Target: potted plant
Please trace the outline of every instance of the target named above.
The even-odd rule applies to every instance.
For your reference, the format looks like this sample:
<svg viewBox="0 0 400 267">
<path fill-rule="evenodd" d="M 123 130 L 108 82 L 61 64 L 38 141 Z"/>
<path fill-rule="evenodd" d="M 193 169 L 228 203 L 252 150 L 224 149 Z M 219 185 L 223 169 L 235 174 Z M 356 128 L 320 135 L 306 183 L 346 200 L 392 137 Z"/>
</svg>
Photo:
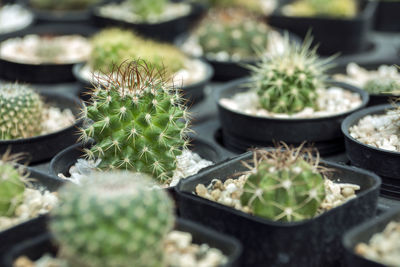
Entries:
<svg viewBox="0 0 400 267">
<path fill-rule="evenodd" d="M 52 211 L 49 226 L 54 239 L 59 246 L 58 257 L 51 260 L 72 266 L 185 266 L 189 263 L 193 266 L 238 266 L 238 260 L 240 253 L 240 246 L 237 241 L 212 231 L 207 230 L 203 232 L 200 227 L 184 221 L 178 221 L 178 231 L 173 231 L 174 225 L 173 205 L 171 200 L 164 191 L 151 188 L 153 184 L 147 176 L 139 173 L 116 172 L 93 174 L 80 188 L 70 183 L 60 190 L 61 205 Z M 212 242 L 217 248 L 211 248 L 205 244 L 201 247 L 191 241 L 191 234 L 192 230 L 197 240 L 193 242 Z M 35 248 L 40 248 L 37 243 L 21 252 L 32 254 Z M 34 253 L 40 257 L 45 252 L 49 252 L 49 245 Z M 9 257 L 13 258 L 19 255 L 14 252 Z M 41 240 L 48 242 L 48 237 Z M 12 261 L 5 265 L 12 266 Z M 209 233 L 217 235 L 212 237 Z"/>
<path fill-rule="evenodd" d="M 251 66 L 252 76 L 247 79 L 239 79 L 228 84 L 216 94 L 216 98 L 224 143 L 227 147 L 243 151 L 251 147 L 267 147 L 272 145 L 273 141 L 284 141 L 291 144 L 300 144 L 304 141 L 315 144 L 322 155 L 332 154 L 344 150 L 343 136 L 340 130 L 340 122 L 349 114 L 365 106 L 368 102 L 368 94 L 364 91 L 346 84 L 327 80 L 326 71 L 329 67 L 329 59 L 320 59 L 316 54 L 316 48 L 311 48 L 312 39 L 308 37 L 302 45 L 289 41 L 286 36 L 283 52 L 276 52 L 262 57 L 260 62 L 255 66 Z"/>
<path fill-rule="evenodd" d="M 376 218 L 370 220 L 360 225 L 355 227 L 346 233 L 343 238 L 343 245 L 346 251 L 346 257 L 345 257 L 347 266 L 374 266 L 378 267 L 387 266 L 397 266 L 399 262 L 399 240 L 400 228 L 399 224 L 400 218 L 400 210 L 397 208 Z"/>
<path fill-rule="evenodd" d="M 375 23 L 375 30 L 381 31 L 398 32 L 400 29 L 399 23 L 400 23 L 399 19 L 397 15 L 399 13 L 400 9 L 400 1 L 396 0 L 379 0 L 378 3 L 376 14 Z"/>
<path fill-rule="evenodd" d="M 150 64 L 154 65 L 157 70 L 163 69 L 167 77 L 173 77 L 172 81 L 176 88 L 181 88 L 185 98 L 193 104 L 203 98 L 203 90 L 205 86 L 211 78 L 213 73 L 212 67 L 203 61 L 189 57 L 172 45 L 158 42 L 146 39 L 128 30 L 124 30 L 116 28 L 103 30 L 92 37 L 91 41 L 92 49 L 88 62 L 75 65 L 73 71 L 75 76 L 83 85 L 88 90 L 98 79 L 99 75 L 109 75 L 113 70 L 113 66 L 122 64 L 125 60 L 140 59 L 144 59 Z M 81 94 L 85 99 L 86 90 Z"/>
<path fill-rule="evenodd" d="M 244 249 L 243 266 L 260 266 L 264 265 L 279 266 L 337 266 L 341 258 L 340 236 L 349 228 L 374 216 L 379 192 L 380 180 L 375 174 L 356 168 L 329 162 L 319 162 L 319 157 L 313 158 L 309 149 L 307 153 L 301 152 L 301 147 L 294 149 L 285 145 L 269 150 L 260 150 L 246 153 L 223 163 L 214 166 L 199 174 L 180 181 L 176 189 L 180 202 L 179 209 L 181 216 L 201 223 L 222 232 L 235 236 L 242 242 Z"/>
<path fill-rule="evenodd" d="M 12 153 L 23 153 L 27 156 L 23 160 L 32 163 L 42 162 L 50 159 L 58 152 L 76 142 L 78 136 L 74 136 L 75 128 L 82 122 L 78 119 L 81 102 L 76 97 L 66 96 L 51 92 L 36 93 L 31 86 L 14 83 L 8 83 L 0 85 L 0 153 L 2 154 L 10 149 Z"/>
<path fill-rule="evenodd" d="M 339 0 L 333 1 L 309 0 L 286 0 L 280 2 L 280 6 L 269 16 L 268 21 L 272 26 L 287 29 L 303 38 L 310 29 L 315 37 L 315 44 L 319 44 L 318 53 L 324 55 L 330 55 L 337 52 L 344 54 L 349 54 L 359 52 L 367 49 L 368 42 L 368 38 L 367 34 L 372 27 L 373 17 L 376 7 L 376 1 L 360 0 Z"/>
<path fill-rule="evenodd" d="M 33 14 L 21 5 L 13 3 L 0 3 L 0 38 L 6 38 L 7 35 L 13 32 L 21 30 L 27 28 L 33 24 L 34 18 Z"/>
<path fill-rule="evenodd" d="M 163 41 L 172 41 L 180 34 L 186 32 L 193 23 L 205 9 L 204 5 L 199 3 L 184 1 L 154 0 L 150 2 L 147 0 L 118 0 L 95 7 L 92 14 L 95 25 L 100 27 L 115 26 L 119 26 L 132 29 L 144 36 Z"/>
</svg>

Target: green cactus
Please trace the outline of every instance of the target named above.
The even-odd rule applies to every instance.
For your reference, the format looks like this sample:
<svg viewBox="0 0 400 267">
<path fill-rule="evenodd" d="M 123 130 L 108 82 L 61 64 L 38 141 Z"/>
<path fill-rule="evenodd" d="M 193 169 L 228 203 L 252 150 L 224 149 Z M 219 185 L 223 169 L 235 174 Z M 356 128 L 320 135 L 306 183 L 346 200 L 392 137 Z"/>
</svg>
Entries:
<svg viewBox="0 0 400 267">
<path fill-rule="evenodd" d="M 300 151 L 301 147 L 295 150 L 290 149 L 286 146 L 284 150 L 280 147 L 272 151 L 255 151 L 254 167 L 244 186 L 244 192 L 241 197 L 241 203 L 251 208 L 254 215 L 276 221 L 286 221 L 284 222 L 298 221 L 311 218 L 315 216 L 320 205 L 325 197 L 324 176 L 318 171 L 318 163 L 310 161 L 312 159 L 306 159 Z"/>
<path fill-rule="evenodd" d="M 81 129 L 83 141 L 93 138 L 97 143 L 89 150 L 85 150 L 88 158 L 101 158 L 100 169 L 127 169 L 152 174 L 162 183 L 169 181 L 176 167 L 176 156 L 181 154 L 187 143 L 186 133 L 188 133 L 187 110 L 178 91 L 167 87 L 164 83 L 164 76 L 150 65 L 148 65 L 143 61 L 134 61 L 130 63 L 122 64 L 114 75 L 109 75 L 107 79 L 98 84 L 107 84 L 106 88 L 98 86 L 94 89 L 91 106 L 87 107 L 86 113 L 88 118 L 94 123 L 86 129 Z"/>
<path fill-rule="evenodd" d="M 16 156 L 10 156 L 8 152 L 4 154 L 0 160 L 0 217 L 6 216 L 9 217 L 14 215 L 16 207 L 22 202 L 25 189 L 24 180 L 24 176 L 22 172 L 18 169 L 14 167 Z"/>
<path fill-rule="evenodd" d="M 325 71 L 330 67 L 329 63 L 332 58 L 328 58 L 323 60 L 318 57 L 316 53 L 316 48 L 311 49 L 312 38 L 307 36 L 302 46 L 289 40 L 288 35 L 285 35 L 284 48 L 284 52 L 276 52 L 263 56 L 261 62 L 254 66 L 250 66 L 252 73 L 252 84 L 255 88 L 259 97 L 259 102 L 262 108 L 275 113 L 285 113 L 290 114 L 301 111 L 306 107 L 311 107 L 317 110 L 317 88 L 324 86 L 324 82 L 326 78 Z"/>
<path fill-rule="evenodd" d="M 290 15 L 297 16 L 301 16 L 312 17 L 316 16 L 337 17 L 350 18 L 356 16 L 357 12 L 357 0 L 333 0 L 329 1 L 325 0 L 299 0 L 284 7 L 284 8 Z"/>
<path fill-rule="evenodd" d="M 173 203 L 165 191 L 154 188 L 149 177 L 140 173 L 118 172 L 94 172 L 83 182 L 83 186 L 78 186 L 71 184 L 66 185 L 59 191 L 60 207 L 52 210 L 51 215 L 50 228 L 56 240 L 60 244 L 61 254 L 72 266 L 80 266 L 93 267 L 97 266 L 112 267 L 126 267 L 130 266 L 153 267 L 165 267 L 163 242 L 168 232 L 172 230 L 174 222 Z"/>
<path fill-rule="evenodd" d="M 363 89 L 368 92 L 374 94 L 383 94 L 385 93 L 390 94 L 392 93 L 400 90 L 400 81 L 392 78 L 386 78 L 374 78 L 367 81 Z"/>
<path fill-rule="evenodd" d="M 133 13 L 137 15 L 144 20 L 146 20 L 151 16 L 155 16 L 159 15 L 163 12 L 169 1 L 167 0 L 128 0 L 131 5 Z"/>
<path fill-rule="evenodd" d="M 80 10 L 88 8 L 89 6 L 94 4 L 98 2 L 100 2 L 100 0 L 60 0 L 56 1 L 52 0 L 30 0 L 30 4 L 34 7 L 39 9 L 52 10 Z"/>
<path fill-rule="evenodd" d="M 0 85 L 0 136 L 2 140 L 6 140 L 24 138 L 40 135 L 42 131 L 42 126 L 41 122 L 43 121 L 44 113 L 44 104 L 39 95 L 28 86 L 15 83 L 8 83 Z"/>
</svg>

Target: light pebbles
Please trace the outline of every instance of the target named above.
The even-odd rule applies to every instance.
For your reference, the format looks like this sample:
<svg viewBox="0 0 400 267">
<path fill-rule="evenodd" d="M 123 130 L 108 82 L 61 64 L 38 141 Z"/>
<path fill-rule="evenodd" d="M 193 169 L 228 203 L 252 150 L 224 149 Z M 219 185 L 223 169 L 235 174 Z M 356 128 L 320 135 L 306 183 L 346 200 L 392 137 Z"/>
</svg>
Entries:
<svg viewBox="0 0 400 267">
<path fill-rule="evenodd" d="M 71 110 L 69 109 L 65 109 L 63 110 L 59 109 L 61 108 L 48 106 L 49 107 L 45 107 L 45 114 L 43 122 L 42 120 L 43 129 L 42 134 L 47 134 L 59 131 L 72 125 L 75 123 L 76 119 Z"/>
<path fill-rule="evenodd" d="M 359 243 L 355 248 L 355 252 L 360 255 L 373 261 L 381 263 L 388 266 L 400 267 L 400 222 L 391 221 L 385 228 L 383 232 L 374 234 L 368 243 Z"/>
<path fill-rule="evenodd" d="M 161 186 L 168 187 L 177 185 L 180 179 L 193 175 L 197 173 L 202 169 L 213 164 L 212 162 L 201 158 L 199 155 L 189 150 L 183 150 L 182 154 L 177 157 L 177 167 L 173 174 L 171 182 Z M 61 173 L 57 174 L 60 178 L 68 180 L 77 184 L 80 184 L 81 181 L 89 176 L 92 171 L 100 164 L 101 160 L 99 159 L 95 161 L 91 160 L 82 159 L 78 159 L 76 163 L 72 166 L 71 166 L 69 171 L 70 177 L 66 177 Z"/>
<path fill-rule="evenodd" d="M 244 186 L 250 174 L 246 174 L 234 179 L 229 178 L 224 182 L 218 179 L 213 179 L 211 183 L 206 186 L 203 184 L 198 184 L 195 189 L 195 193 L 199 196 L 210 200 L 236 209 L 251 214 L 252 212 L 250 207 L 241 205 L 240 197 L 243 193 Z M 355 191 L 359 190 L 360 186 L 352 184 L 342 183 L 335 183 L 328 179 L 325 179 L 325 185 L 326 197 L 319 207 L 318 214 L 322 213 L 335 207 L 339 206 L 349 200 L 356 197 Z"/>
<path fill-rule="evenodd" d="M 33 21 L 33 14 L 29 11 L 20 5 L 14 4 L 6 5 L 0 8 L 0 34 L 3 34 L 22 29 L 30 25 Z"/>
<path fill-rule="evenodd" d="M 400 152 L 400 116 L 399 111 L 395 110 L 388 110 L 385 114 L 375 115 L 368 115 L 360 119 L 357 124 L 353 125 L 349 130 L 350 135 L 355 139 L 367 145 L 378 148 L 391 151 Z"/>
<path fill-rule="evenodd" d="M 245 92 L 237 93 L 230 98 L 223 98 L 219 100 L 219 103 L 226 108 L 234 111 L 240 113 L 253 116 L 271 118 L 288 118 L 292 119 L 301 118 L 311 118 L 324 117 L 341 114 L 357 108 L 362 105 L 362 100 L 360 94 L 356 93 L 337 87 L 331 87 L 327 89 L 317 89 L 318 98 L 317 102 L 318 110 L 315 110 L 311 107 L 307 107 L 301 111 L 293 114 L 273 113 L 262 108 L 259 103 L 259 98 L 257 94 L 254 90 L 249 90 Z"/>
<path fill-rule="evenodd" d="M 202 244 L 200 245 L 192 243 L 192 236 L 190 233 L 178 231 L 171 231 L 167 236 L 164 248 L 165 252 L 166 264 L 169 267 L 215 267 L 223 265 L 227 262 L 227 258 L 219 249 L 213 248 L 206 244 Z M 20 257 L 14 262 L 14 267 L 67 267 L 68 265 L 64 260 L 55 258 L 49 255 L 45 255 L 35 262 L 33 262 L 25 256 Z"/>
</svg>

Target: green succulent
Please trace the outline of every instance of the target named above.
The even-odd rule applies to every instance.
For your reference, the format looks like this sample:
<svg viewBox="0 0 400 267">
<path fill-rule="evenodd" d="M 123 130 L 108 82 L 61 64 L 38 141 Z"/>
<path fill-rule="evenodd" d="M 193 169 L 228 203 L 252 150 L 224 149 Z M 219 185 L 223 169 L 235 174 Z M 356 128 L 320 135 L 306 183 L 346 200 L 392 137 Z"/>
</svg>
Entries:
<svg viewBox="0 0 400 267">
<path fill-rule="evenodd" d="M 16 83 L 6 83 L 1 85 L 0 86 L 0 138 L 3 140 L 26 138 L 36 136 L 42 134 L 42 123 L 44 116 L 44 104 L 39 95 L 29 86 Z"/>
<path fill-rule="evenodd" d="M 131 4 L 132 10 L 134 13 L 144 20 L 146 20 L 151 16 L 156 16 L 161 14 L 162 13 L 169 2 L 168 0 L 126 0 Z"/>
<path fill-rule="evenodd" d="M 69 184 L 60 189 L 59 194 L 61 206 L 51 211 L 50 229 L 60 246 L 61 254 L 68 262 L 70 266 L 78 266 L 93 267 L 97 266 L 112 267 L 128 267 L 132 266 L 149 267 L 165 267 L 164 254 L 164 241 L 167 234 L 172 230 L 174 223 L 173 204 L 166 191 L 154 188 L 150 178 L 146 174 L 123 172 L 94 172 L 79 186 Z"/>
<path fill-rule="evenodd" d="M 30 4 L 34 7 L 39 9 L 58 10 L 80 10 L 88 8 L 89 6 L 97 3 L 101 1 L 99 0 L 60 0 L 56 1 L 52 0 L 30 0 Z"/>
<path fill-rule="evenodd" d="M 392 93 L 400 90 L 400 81 L 396 79 L 390 78 L 374 78 L 369 80 L 368 80 L 364 86 L 364 90 L 368 92 L 368 93 L 377 94 L 383 94 L 385 93 L 390 94 Z"/>
<path fill-rule="evenodd" d="M 280 148 L 272 151 L 256 151 L 253 169 L 244 186 L 244 192 L 240 199 L 242 204 L 251 208 L 253 214 L 270 220 L 287 222 L 304 220 L 314 217 L 317 213 L 319 207 L 325 198 L 325 193 L 324 178 L 319 171 L 317 163 L 305 158 L 300 152 L 301 147 L 295 150 L 285 147 L 285 151 Z"/>
<path fill-rule="evenodd" d="M 301 16 L 312 17 L 316 16 L 337 17 L 350 18 L 356 16 L 358 7 L 357 6 L 357 1 L 355 0 L 302 0 L 298 0 L 291 4 L 285 6 L 284 9 L 289 14 L 295 16 Z"/>
</svg>

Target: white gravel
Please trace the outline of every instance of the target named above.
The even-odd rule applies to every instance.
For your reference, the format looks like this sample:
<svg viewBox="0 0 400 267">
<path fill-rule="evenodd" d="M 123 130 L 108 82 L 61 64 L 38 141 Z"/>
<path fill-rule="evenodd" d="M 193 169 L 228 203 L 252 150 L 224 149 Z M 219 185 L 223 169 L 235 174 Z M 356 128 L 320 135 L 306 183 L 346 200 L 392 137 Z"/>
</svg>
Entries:
<svg viewBox="0 0 400 267">
<path fill-rule="evenodd" d="M 51 106 L 45 108 L 45 118 L 42 122 L 43 126 L 43 130 L 42 134 L 46 134 L 55 132 L 61 130 L 70 126 L 74 124 L 76 120 L 76 119 L 71 110 L 70 109 L 66 109 L 62 110 L 60 108 L 56 107 L 51 107 Z"/>
<path fill-rule="evenodd" d="M 32 23 L 33 19 L 33 14 L 22 6 L 15 4 L 9 4 L 0 8 L 0 34 L 3 34 L 22 29 L 26 27 Z"/>
<path fill-rule="evenodd" d="M 400 152 L 400 116 L 399 111 L 393 110 L 388 110 L 385 114 L 375 115 L 368 115 L 360 119 L 357 124 L 350 127 L 349 132 L 352 137 L 365 144 L 378 148 L 391 151 Z"/>
<path fill-rule="evenodd" d="M 301 111 L 290 115 L 288 114 L 276 113 L 270 112 L 260 107 L 257 93 L 253 90 L 249 90 L 245 92 L 238 93 L 230 98 L 224 98 L 220 99 L 219 103 L 226 108 L 237 112 L 253 116 L 271 118 L 289 118 L 294 119 L 299 118 L 311 118 L 324 117 L 341 114 L 357 108 L 363 103 L 360 95 L 344 89 L 336 87 L 332 87 L 327 89 L 323 89 L 321 88 L 317 90 L 318 98 L 318 110 L 308 107 Z"/>
</svg>

